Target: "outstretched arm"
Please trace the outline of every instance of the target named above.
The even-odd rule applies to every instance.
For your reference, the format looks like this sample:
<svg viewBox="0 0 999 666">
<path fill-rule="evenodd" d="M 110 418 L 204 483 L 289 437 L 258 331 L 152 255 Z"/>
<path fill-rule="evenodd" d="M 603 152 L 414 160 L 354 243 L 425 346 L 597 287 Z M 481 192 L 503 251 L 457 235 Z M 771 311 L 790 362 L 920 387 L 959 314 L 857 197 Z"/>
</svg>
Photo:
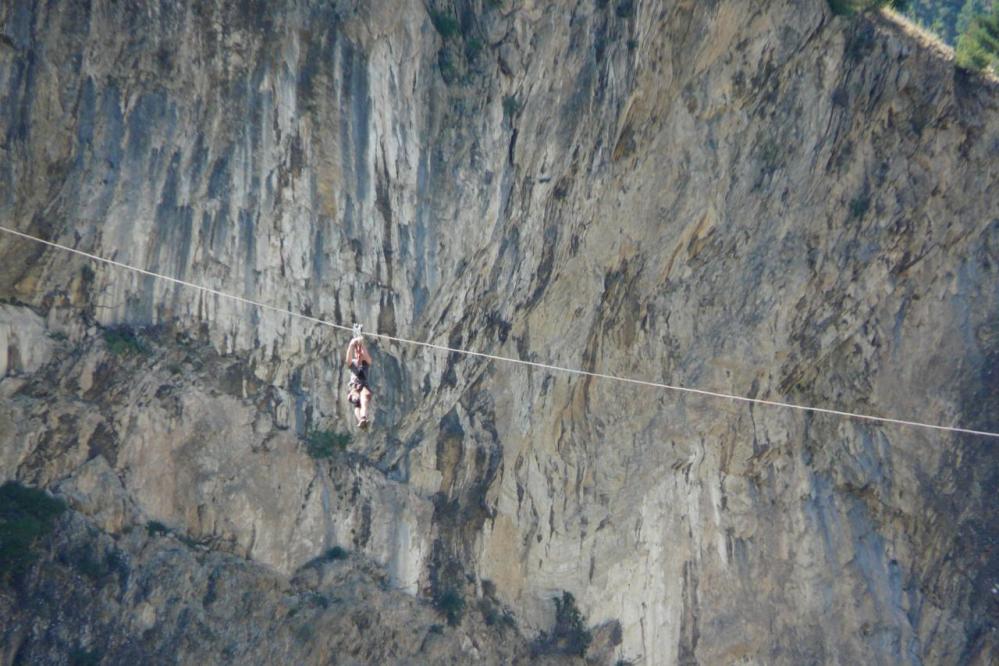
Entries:
<svg viewBox="0 0 999 666">
<path fill-rule="evenodd" d="M 366 362 L 370 366 L 372 363 L 372 358 L 362 341 L 358 343 L 359 362 Z"/>
<path fill-rule="evenodd" d="M 345 361 L 348 366 L 351 361 L 353 355 L 354 349 L 358 342 L 358 338 L 353 338 L 350 342 L 347 349 Z"/>
</svg>

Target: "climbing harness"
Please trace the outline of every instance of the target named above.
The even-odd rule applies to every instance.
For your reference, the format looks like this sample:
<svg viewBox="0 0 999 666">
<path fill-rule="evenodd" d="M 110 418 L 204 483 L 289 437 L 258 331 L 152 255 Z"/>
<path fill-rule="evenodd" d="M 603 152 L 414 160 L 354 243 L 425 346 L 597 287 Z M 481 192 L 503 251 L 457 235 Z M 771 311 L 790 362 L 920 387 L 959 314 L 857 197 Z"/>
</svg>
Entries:
<svg viewBox="0 0 999 666">
<path fill-rule="evenodd" d="M 842 417 L 886 424 L 892 424 L 999 439 L 999 432 L 984 431 L 954 426 L 947 426 L 915 421 L 763 399 L 606 374 L 451 347 L 428 342 L 401 338 L 380 333 L 367 333 L 372 337 L 449 353 L 454 353 L 501 362 L 517 364 L 553 372 L 559 372 L 636 385 L 746 403 Z M 99 262 L 195 289 L 203 292 L 336 329 L 350 331 L 356 335 L 362 329 L 356 324 L 351 327 L 260 302 L 126 264 L 40 238 L 2 226 L 0 231 L 62 250 Z"/>
</svg>

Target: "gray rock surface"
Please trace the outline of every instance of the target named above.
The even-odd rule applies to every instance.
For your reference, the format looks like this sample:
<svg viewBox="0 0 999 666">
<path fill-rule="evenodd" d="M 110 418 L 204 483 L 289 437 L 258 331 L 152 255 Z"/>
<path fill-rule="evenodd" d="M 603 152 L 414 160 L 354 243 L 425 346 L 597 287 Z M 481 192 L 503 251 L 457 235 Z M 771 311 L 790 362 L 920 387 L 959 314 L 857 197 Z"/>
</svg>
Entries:
<svg viewBox="0 0 999 666">
<path fill-rule="evenodd" d="M 999 430 L 999 196 L 999 93 L 886 16 L 832 17 L 824 0 L 801 2 L 504 2 L 58 3 L 13 2 L 0 7 L 0 222 L 75 247 L 267 304 L 395 336 L 673 384 L 992 431 Z M 4 236 L 0 244 L 0 351 L 26 336 L 40 343 L 0 380 L 0 475 L 56 489 L 112 541 L 149 519 L 196 540 L 260 586 L 283 586 L 326 549 L 338 544 L 383 571 L 393 599 L 457 590 L 470 602 L 495 597 L 528 637 L 552 628 L 555 596 L 570 590 L 594 633 L 593 659 L 650 663 L 988 663 L 995 658 L 999 600 L 999 449 L 986 439 L 713 400 L 374 341 L 377 425 L 328 462 L 310 459 L 301 440 L 311 431 L 350 429 L 341 357 L 347 333 L 76 258 Z M 119 324 L 139 329 L 144 350 L 113 350 Z M 424 621 L 416 610 L 383 620 L 386 629 Z M 332 660 L 322 646 L 273 658 Z M 497 652 L 481 639 L 480 658 L 503 662 L 521 649 Z M 153 631 L 178 631 L 176 616 L 153 616 Z M 128 605 L 123 622 L 143 622 L 145 610 Z M 457 18 L 454 34 L 434 11 Z M 399 662 L 423 648 L 405 643 Z"/>
<path fill-rule="evenodd" d="M 512 663 L 526 659 L 525 644 L 510 627 L 490 628 L 469 619 L 460 630 L 447 627 L 429 605 L 389 588 L 380 569 L 354 556 L 331 560 L 318 558 L 289 578 L 248 560 L 213 550 L 172 533 L 136 528 L 112 538 L 75 512 L 62 519 L 43 559 L 34 567 L 33 576 L 8 587 L 0 595 L 0 617 L 4 618 L 2 650 L 3 663 L 67 663 L 117 663 L 325 663 L 348 664 L 397 663 Z"/>
</svg>

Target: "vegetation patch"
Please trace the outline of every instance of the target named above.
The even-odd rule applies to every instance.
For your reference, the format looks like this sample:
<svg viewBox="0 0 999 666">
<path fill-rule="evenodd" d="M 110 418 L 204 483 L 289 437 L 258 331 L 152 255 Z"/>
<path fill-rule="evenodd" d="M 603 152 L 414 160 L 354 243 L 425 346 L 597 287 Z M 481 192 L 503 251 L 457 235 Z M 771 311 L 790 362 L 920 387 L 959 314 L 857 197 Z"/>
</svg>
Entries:
<svg viewBox="0 0 999 666">
<path fill-rule="evenodd" d="M 958 65 L 967 69 L 982 70 L 988 69 L 999 76 L 999 1 L 994 1 L 990 10 L 972 20 L 967 29 L 958 40 L 956 52 L 956 57 Z"/>
<path fill-rule="evenodd" d="M 511 95 L 508 95 L 503 98 L 503 108 L 505 116 L 512 119 L 521 109 L 521 105 L 515 96 Z"/>
<path fill-rule="evenodd" d="M 870 200 L 868 196 L 861 194 L 852 200 L 849 207 L 852 220 L 853 219 L 862 219 L 868 210 L 870 205 Z"/>
<path fill-rule="evenodd" d="M 104 578 L 110 572 L 108 567 L 103 563 L 98 555 L 89 547 L 84 546 L 74 551 L 69 562 L 69 563 L 77 569 L 80 573 L 96 582 Z"/>
<path fill-rule="evenodd" d="M 309 455 L 314 459 L 323 459 L 332 457 L 336 452 L 345 450 L 351 441 L 351 437 L 349 433 L 340 433 L 330 430 L 320 430 L 316 429 L 308 432 L 305 437 L 306 448 Z"/>
<path fill-rule="evenodd" d="M 615 9 L 616 15 L 620 18 L 629 18 L 635 15 L 635 5 L 634 0 L 621 0 L 617 5 Z"/>
<path fill-rule="evenodd" d="M 986 12 L 994 0 L 909 0 L 904 16 L 926 30 L 933 33 L 948 44 L 953 46 L 957 41 L 959 36 L 965 32 L 974 16 Z"/>
<path fill-rule="evenodd" d="M 465 56 L 470 61 L 474 61 L 484 48 L 484 44 L 482 40 L 476 37 L 469 37 L 465 42 Z"/>
<path fill-rule="evenodd" d="M 453 627 L 460 624 L 465 608 L 465 601 L 462 595 L 456 588 L 451 587 L 443 590 L 434 597 L 434 607 L 445 616 L 448 625 Z"/>
<path fill-rule="evenodd" d="M 56 518 L 67 509 L 63 501 L 52 497 L 43 491 L 25 486 L 13 481 L 8 481 L 0 487 L 0 580 L 5 582 L 22 575 L 37 559 L 36 547 L 39 540 L 51 532 Z"/>
<path fill-rule="evenodd" d="M 851 15 L 862 12 L 880 9 L 886 7 L 894 9 L 897 11 L 905 11 L 907 4 L 907 0 L 829 0 L 829 5 L 833 13 L 839 15 Z"/>
<path fill-rule="evenodd" d="M 150 537 L 169 535 L 169 529 L 162 523 L 158 521 L 152 520 L 146 524 L 147 533 Z"/>
<path fill-rule="evenodd" d="M 131 355 L 146 355 L 150 353 L 149 349 L 139 338 L 132 328 L 125 326 L 120 326 L 104 330 L 103 336 L 110 352 L 116 356 Z"/>
<path fill-rule="evenodd" d="M 516 627 L 516 622 L 511 612 L 507 609 L 503 608 L 493 600 L 489 598 L 484 598 L 479 601 L 478 607 L 486 626 L 495 627 L 501 631 L 508 629 L 512 629 Z"/>
<path fill-rule="evenodd" d="M 562 598 L 557 597 L 553 598 L 556 608 L 556 621 L 551 633 L 541 632 L 535 646 L 535 652 L 539 654 L 560 654 L 584 657 L 593 637 L 586 627 L 586 620 L 578 609 L 573 594 L 563 590 Z"/>
<path fill-rule="evenodd" d="M 431 22 L 442 38 L 447 39 L 454 37 L 459 33 L 459 24 L 456 18 L 446 12 L 440 11 L 431 11 L 430 16 Z"/>
<path fill-rule="evenodd" d="M 457 81 L 460 75 L 459 69 L 455 62 L 455 58 L 450 49 L 445 48 L 438 51 L 438 68 L 441 74 L 442 79 L 449 85 Z"/>
<path fill-rule="evenodd" d="M 69 664 L 72 666 L 96 666 L 101 663 L 103 656 L 100 650 L 96 649 L 91 650 L 87 650 L 83 648 L 76 648 L 69 653 Z"/>
<path fill-rule="evenodd" d="M 348 552 L 344 549 L 338 546 L 334 546 L 326 551 L 322 556 L 324 560 L 329 562 L 341 560 L 348 558 Z"/>
</svg>

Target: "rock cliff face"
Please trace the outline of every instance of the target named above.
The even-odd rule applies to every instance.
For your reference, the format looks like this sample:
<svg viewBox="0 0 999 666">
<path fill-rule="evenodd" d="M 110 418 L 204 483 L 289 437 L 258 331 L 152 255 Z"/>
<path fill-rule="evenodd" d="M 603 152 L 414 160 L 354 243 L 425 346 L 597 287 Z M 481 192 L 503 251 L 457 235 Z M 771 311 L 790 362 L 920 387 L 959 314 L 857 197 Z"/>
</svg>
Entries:
<svg viewBox="0 0 999 666">
<path fill-rule="evenodd" d="M 999 430 L 999 173 L 999 95 L 886 17 L 833 18 L 824 2 L 657 1 L 261 2 L 13 2 L 0 5 L 0 220 L 6 226 L 248 299 L 385 334 L 630 377 L 985 430 Z M 281 661 L 351 659 L 503 662 L 527 656 L 526 641 L 554 625 L 553 597 L 571 591 L 594 634 L 590 658 L 648 663 L 987 663 L 995 658 L 999 600 L 999 447 L 988 439 L 728 403 L 374 340 L 377 426 L 328 460 L 312 460 L 302 439 L 310 432 L 351 428 L 342 394 L 344 333 L 2 236 L 0 253 L 0 476 L 55 490 L 73 509 L 22 593 L 40 602 L 26 611 L 3 597 L 4 655 L 54 659 L 73 642 L 113 658 L 166 654 L 192 612 L 217 634 L 223 622 L 245 627 L 178 652 L 182 659 L 240 655 Z M 83 604 L 56 564 L 88 528 L 94 542 L 134 558 L 144 594 L 112 576 L 91 580 L 102 628 L 82 637 L 22 631 L 60 603 Z M 319 620 L 324 632 L 358 632 L 340 642 L 281 621 L 303 576 L 321 577 L 364 621 Z M 259 590 L 265 611 L 219 619 L 201 593 L 211 574 L 231 589 Z M 145 528 L 161 524 L 206 550 L 171 556 L 163 577 L 150 572 L 164 539 Z M 459 626 L 431 632 L 426 598 L 466 600 Z M 334 545 L 350 551 L 350 563 L 315 564 Z M 181 586 L 184 612 L 158 589 Z M 280 636 L 267 653 L 250 636 Z M 397 638 L 410 630 L 433 641 Z"/>
</svg>

